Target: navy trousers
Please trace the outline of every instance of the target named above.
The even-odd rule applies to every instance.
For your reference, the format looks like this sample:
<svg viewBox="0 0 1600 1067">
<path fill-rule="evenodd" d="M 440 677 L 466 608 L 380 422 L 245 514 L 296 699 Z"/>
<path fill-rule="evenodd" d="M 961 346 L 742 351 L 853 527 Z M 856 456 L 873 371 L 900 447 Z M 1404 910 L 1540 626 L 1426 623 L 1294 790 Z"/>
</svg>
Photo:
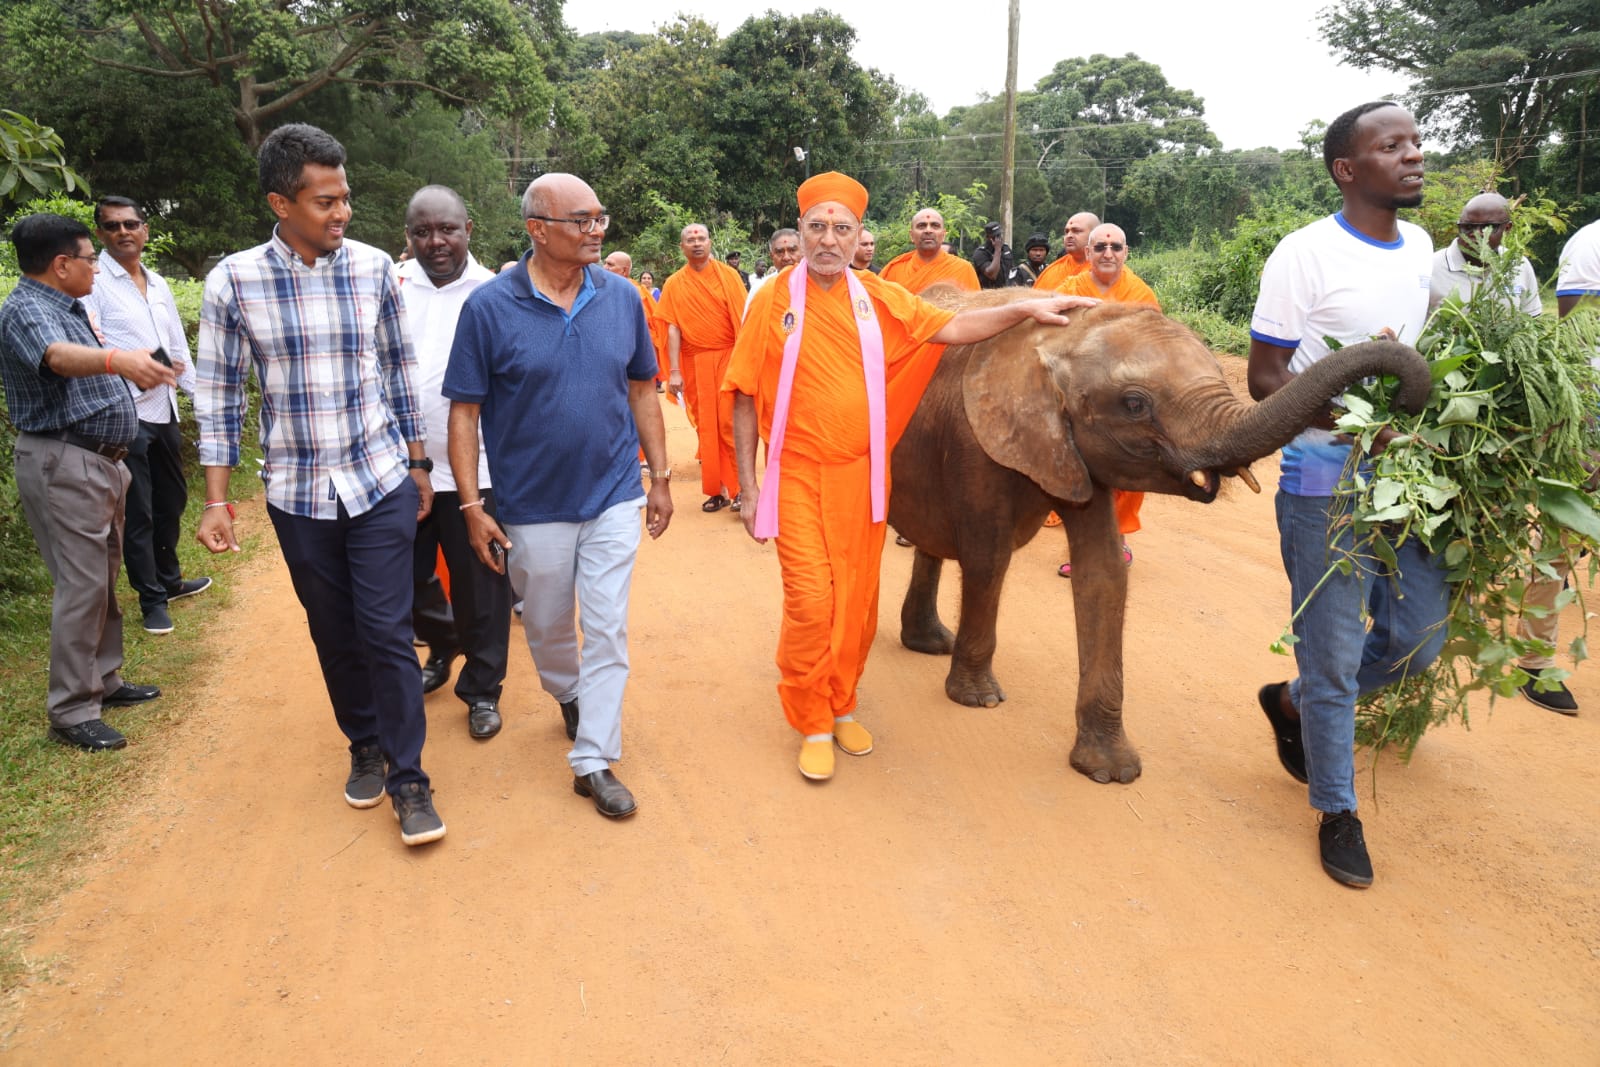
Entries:
<svg viewBox="0 0 1600 1067">
<path fill-rule="evenodd" d="M 268 509 L 298 597 L 304 608 L 336 719 L 352 750 L 377 743 L 389 763 L 386 786 L 391 795 L 408 782 L 430 783 L 420 764 L 426 729 L 419 662 L 410 642 L 412 599 L 411 567 L 419 493 L 410 477 L 363 515 L 350 517 L 341 504 L 336 520 L 321 520 L 292 515 L 269 505 Z"/>
<path fill-rule="evenodd" d="M 131 477 L 127 498 L 123 559 L 130 586 L 137 592 L 143 612 L 166 603 L 169 595 L 183 581 L 177 552 L 181 522 L 187 502 L 187 489 L 182 462 L 183 441 L 179 424 L 175 421 L 160 424 L 140 421 L 139 434 L 124 460 Z"/>
<path fill-rule="evenodd" d="M 417 528 L 414 561 L 415 604 L 413 618 L 416 636 L 428 645 L 433 655 L 464 651 L 466 658 L 453 691 L 469 707 L 475 700 L 499 700 L 507 669 L 509 630 L 512 600 L 507 576 L 492 571 L 478 559 L 468 540 L 466 523 L 459 508 L 459 492 L 436 492 L 432 513 Z M 450 573 L 450 596 L 447 602 L 434 572 L 441 547 Z M 487 515 L 495 516 L 492 491 L 481 492 Z"/>
</svg>

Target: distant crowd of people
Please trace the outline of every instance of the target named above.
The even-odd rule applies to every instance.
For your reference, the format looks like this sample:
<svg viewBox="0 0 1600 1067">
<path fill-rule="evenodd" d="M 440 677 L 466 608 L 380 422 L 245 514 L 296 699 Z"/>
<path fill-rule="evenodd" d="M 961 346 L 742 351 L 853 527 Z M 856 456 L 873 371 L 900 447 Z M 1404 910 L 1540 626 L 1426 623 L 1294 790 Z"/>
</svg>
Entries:
<svg viewBox="0 0 1600 1067">
<path fill-rule="evenodd" d="M 661 398 L 682 406 L 696 433 L 703 513 L 731 509 L 757 543 L 774 542 L 783 587 L 776 701 L 798 735 L 798 772 L 818 782 L 835 774 L 835 751 L 864 757 L 875 745 L 856 698 L 875 630 L 889 455 L 946 345 L 976 343 L 1027 320 L 1056 325 L 1101 300 L 1160 306 L 1129 264 L 1127 235 L 1085 211 L 1066 220 L 1058 259 L 1044 233 L 1029 236 L 1019 263 L 993 223 L 969 261 L 950 252 L 938 210 L 916 212 L 909 249 L 877 269 L 865 187 L 843 173 L 817 174 L 798 188 L 795 227 L 778 229 L 752 275 L 716 258 L 705 225 L 682 229 L 683 265 L 660 284 L 603 246 L 611 216 L 586 182 L 567 173 L 532 181 L 520 202 L 530 250 L 496 273 L 471 255 L 473 222 L 460 195 L 439 184 L 418 189 L 407 207 L 403 262 L 344 235 L 352 213 L 343 146 L 322 130 L 298 123 L 274 130 L 259 149 L 259 184 L 277 223 L 267 242 L 224 258 L 206 278 L 196 354 L 192 357 L 167 283 L 141 260 L 149 233 L 139 204 L 107 196 L 95 206 L 95 231 L 59 215 L 28 216 L 10 234 L 24 276 L 0 309 L 0 373 L 15 426 L 18 491 L 55 586 L 47 706 L 52 740 L 91 751 L 126 745 L 101 711 L 156 699 L 160 689 L 124 679 L 117 577 L 124 562 L 148 633 L 174 630 L 173 602 L 205 591 L 212 579 L 183 575 L 175 549 L 187 503 L 175 389 L 193 394 L 205 491 L 195 536 L 212 553 L 239 551 L 229 477 L 239 460 L 249 377 L 258 383 L 265 506 L 306 619 L 350 766 L 342 796 L 357 809 L 391 801 L 407 846 L 445 836 L 424 765 L 424 695 L 454 680 L 469 736 L 485 742 L 500 732 L 512 613 L 518 610 L 540 682 L 562 715 L 574 791 L 610 819 L 633 815 L 637 801 L 613 771 L 621 756 L 630 582 L 642 535 L 664 535 L 675 513 Z M 1355 701 L 1437 655 L 1446 600 L 1444 569 L 1411 538 L 1396 565 L 1324 577 L 1329 540 L 1342 537 L 1334 488 L 1350 448 L 1325 419 L 1285 447 L 1277 507 L 1281 549 L 1295 604 L 1298 678 L 1259 691 L 1283 768 L 1310 789 L 1324 870 L 1349 886 L 1373 881 L 1353 784 Z M 1423 230 L 1397 217 L 1422 199 L 1422 144 L 1410 113 L 1381 101 L 1351 110 L 1328 126 L 1323 155 L 1344 207 L 1283 240 L 1266 265 L 1251 328 L 1249 389 L 1260 400 L 1339 345 L 1383 335 L 1414 342 L 1433 302 L 1477 286 L 1511 219 L 1504 198 L 1485 193 L 1462 208 L 1460 238 L 1436 253 Z M 1556 290 L 1562 316 L 1600 291 L 1600 221 L 1568 242 Z M 937 283 L 968 289 L 1028 286 L 1039 298 L 952 311 L 921 298 Z M 1529 700 L 1568 715 L 1578 706 L 1560 681 L 1524 687 Z M 1140 493 L 1118 498 L 1120 532 L 1138 530 Z M 1525 264 L 1517 306 L 1539 315 L 1538 284 Z M 1547 610 L 1525 624 L 1553 646 L 1557 614 Z M 1534 585 L 1552 606 L 1560 580 Z"/>
</svg>

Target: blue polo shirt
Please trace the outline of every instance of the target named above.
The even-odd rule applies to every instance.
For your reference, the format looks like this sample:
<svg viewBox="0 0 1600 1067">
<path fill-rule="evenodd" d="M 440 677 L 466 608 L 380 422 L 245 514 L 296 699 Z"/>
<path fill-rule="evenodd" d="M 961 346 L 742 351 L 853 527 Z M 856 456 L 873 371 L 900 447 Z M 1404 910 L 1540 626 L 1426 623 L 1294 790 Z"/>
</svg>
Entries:
<svg viewBox="0 0 1600 1067">
<path fill-rule="evenodd" d="M 527 255 L 516 269 L 507 269 L 469 294 L 461 312 L 441 392 L 448 399 L 481 405 L 481 425 L 499 521 L 510 525 L 590 521 L 615 504 L 643 499 L 639 470 L 637 430 L 628 400 L 630 381 L 651 381 L 656 375 L 656 358 L 636 286 L 594 265 L 585 268 L 582 288 L 569 312 L 533 289 L 526 267 Z"/>
</svg>

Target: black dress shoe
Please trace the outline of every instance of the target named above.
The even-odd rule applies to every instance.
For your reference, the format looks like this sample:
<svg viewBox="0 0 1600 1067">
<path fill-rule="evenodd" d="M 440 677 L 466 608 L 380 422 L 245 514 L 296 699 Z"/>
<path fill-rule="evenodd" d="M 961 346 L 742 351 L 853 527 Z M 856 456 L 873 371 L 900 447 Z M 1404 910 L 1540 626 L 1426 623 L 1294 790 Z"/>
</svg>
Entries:
<svg viewBox="0 0 1600 1067">
<path fill-rule="evenodd" d="M 102 700 L 102 707 L 118 707 L 135 705 L 161 697 L 160 687 L 124 684 L 115 691 L 104 696 Z"/>
<path fill-rule="evenodd" d="M 456 650 L 449 650 L 442 654 L 433 651 L 422 668 L 422 692 L 426 694 L 434 692 L 444 686 L 450 679 L 454 659 L 461 654 Z"/>
<path fill-rule="evenodd" d="M 591 798 L 598 812 L 609 818 L 620 819 L 632 815 L 636 809 L 636 803 L 631 793 L 615 776 L 611 770 L 605 769 L 586 775 L 575 777 L 573 788 L 576 795 Z"/>
<path fill-rule="evenodd" d="M 486 740 L 496 735 L 502 729 L 502 719 L 494 700 L 480 700 L 472 703 L 468 711 L 469 736 L 479 740 Z"/>
<path fill-rule="evenodd" d="M 124 748 L 128 744 L 125 736 L 98 718 L 68 727 L 51 727 L 48 735 L 51 741 L 89 751 L 104 751 Z"/>
<path fill-rule="evenodd" d="M 575 742 L 580 713 L 577 699 L 560 704 L 567 739 Z"/>
</svg>

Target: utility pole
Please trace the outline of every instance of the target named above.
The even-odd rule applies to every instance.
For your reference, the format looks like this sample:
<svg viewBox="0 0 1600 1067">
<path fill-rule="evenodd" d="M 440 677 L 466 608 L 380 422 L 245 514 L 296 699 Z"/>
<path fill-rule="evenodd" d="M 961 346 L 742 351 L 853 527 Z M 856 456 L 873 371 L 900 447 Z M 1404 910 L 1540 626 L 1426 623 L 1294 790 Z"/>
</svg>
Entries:
<svg viewBox="0 0 1600 1067">
<path fill-rule="evenodd" d="M 1006 75 L 1004 132 L 1003 137 L 1003 162 L 1000 197 L 1002 224 L 1002 244 L 1014 246 L 1012 229 L 1013 225 L 1014 164 L 1016 129 L 1016 90 L 1020 11 L 1020 0 L 1010 0 L 1009 9 L 1008 53 Z"/>
</svg>

